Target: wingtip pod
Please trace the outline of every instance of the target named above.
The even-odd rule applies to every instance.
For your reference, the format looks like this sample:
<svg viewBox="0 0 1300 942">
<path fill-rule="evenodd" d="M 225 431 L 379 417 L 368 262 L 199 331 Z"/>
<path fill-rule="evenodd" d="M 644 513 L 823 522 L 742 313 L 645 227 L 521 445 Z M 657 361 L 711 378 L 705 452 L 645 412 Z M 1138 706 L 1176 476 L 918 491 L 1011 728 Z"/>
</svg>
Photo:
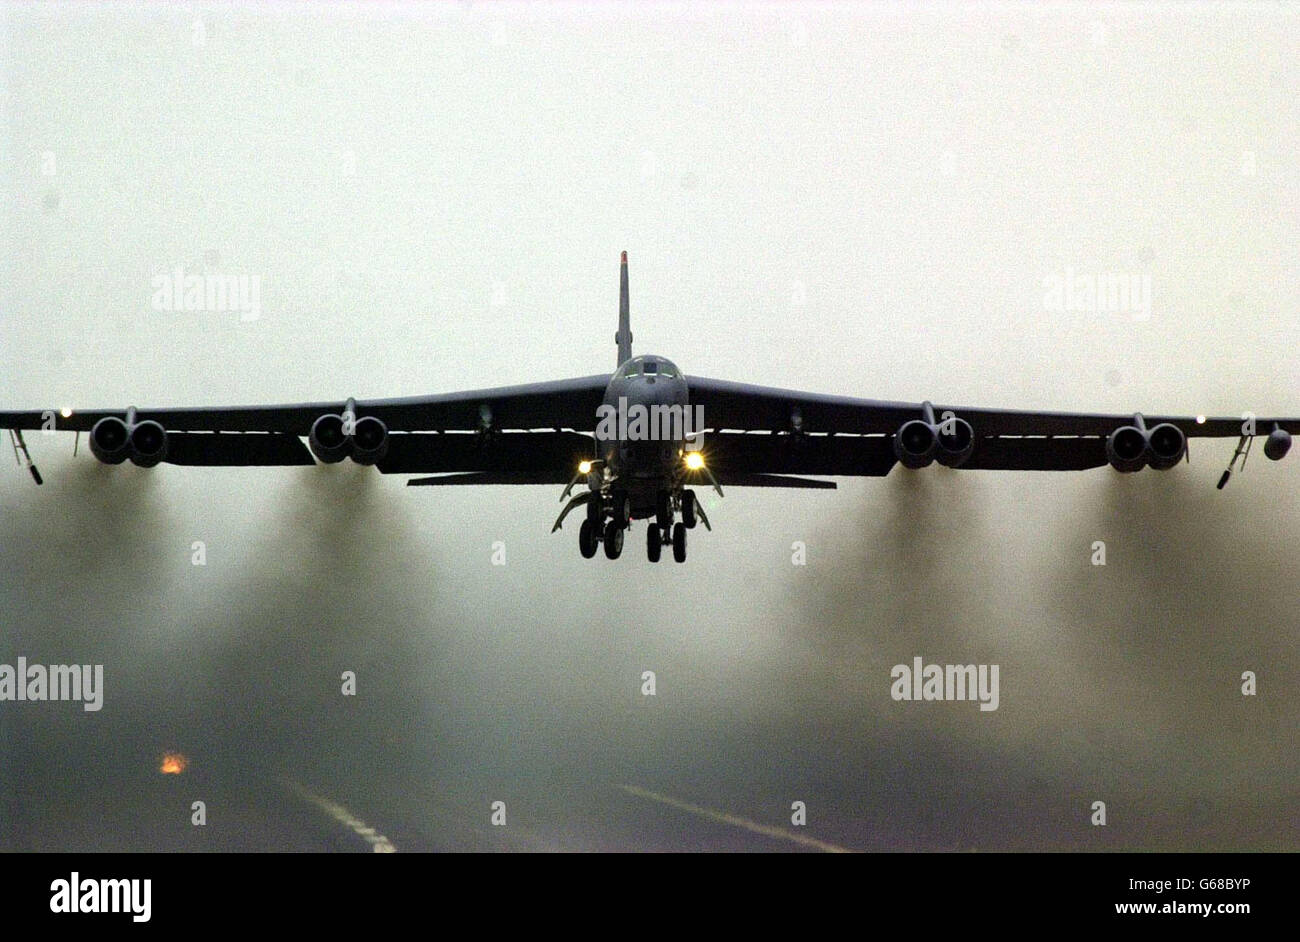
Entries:
<svg viewBox="0 0 1300 942">
<path fill-rule="evenodd" d="M 1280 460 L 1286 456 L 1292 446 L 1292 437 L 1290 433 L 1276 425 L 1265 441 L 1264 452 L 1267 458 L 1274 461 Z"/>
<path fill-rule="evenodd" d="M 626 251 L 621 251 L 621 265 L 626 266 L 628 262 L 627 253 Z"/>
</svg>

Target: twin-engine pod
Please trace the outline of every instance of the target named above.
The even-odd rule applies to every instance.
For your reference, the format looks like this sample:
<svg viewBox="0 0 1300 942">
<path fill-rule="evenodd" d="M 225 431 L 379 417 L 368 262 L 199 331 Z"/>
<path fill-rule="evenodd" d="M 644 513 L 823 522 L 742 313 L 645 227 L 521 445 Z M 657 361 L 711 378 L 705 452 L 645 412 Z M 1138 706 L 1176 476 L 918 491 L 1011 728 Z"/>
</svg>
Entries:
<svg viewBox="0 0 1300 942">
<path fill-rule="evenodd" d="M 309 448 L 319 461 L 326 463 L 337 463 L 350 456 L 358 464 L 373 465 L 386 455 L 388 448 L 388 431 L 385 424 L 377 418 L 370 416 L 348 421 L 341 415 L 327 414 L 319 417 L 313 424 L 308 437 Z"/>
<path fill-rule="evenodd" d="M 153 467 L 166 458 L 167 436 L 164 427 L 156 421 L 148 420 L 131 424 L 114 416 L 102 418 L 92 427 L 89 438 L 92 454 L 100 461 L 107 464 L 119 464 L 129 458 L 139 467 Z"/>
<path fill-rule="evenodd" d="M 1135 472 L 1149 466 L 1158 470 L 1166 470 L 1177 464 L 1185 456 L 1187 443 L 1185 433 L 1172 423 L 1162 423 L 1148 430 L 1138 415 L 1136 424 L 1117 428 L 1106 439 L 1106 457 L 1112 467 L 1121 472 Z"/>
<path fill-rule="evenodd" d="M 893 443 L 895 456 L 904 467 L 915 469 L 926 467 L 934 460 L 947 467 L 959 467 L 972 453 L 975 442 L 974 431 L 969 423 L 947 412 L 936 422 L 932 406 L 928 402 L 923 404 L 923 418 L 911 420 L 903 424 L 895 435 Z"/>
</svg>

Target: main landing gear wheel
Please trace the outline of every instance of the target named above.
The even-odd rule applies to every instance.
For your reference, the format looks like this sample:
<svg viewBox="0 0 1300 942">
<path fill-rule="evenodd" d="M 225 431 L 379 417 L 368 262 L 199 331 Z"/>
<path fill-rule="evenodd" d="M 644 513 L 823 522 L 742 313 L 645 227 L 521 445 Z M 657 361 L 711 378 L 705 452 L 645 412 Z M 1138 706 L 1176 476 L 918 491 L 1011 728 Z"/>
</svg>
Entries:
<svg viewBox="0 0 1300 942">
<path fill-rule="evenodd" d="M 617 524 L 619 529 L 627 529 L 631 518 L 631 502 L 626 493 L 614 493 L 612 501 L 612 519 Z"/>
<path fill-rule="evenodd" d="M 683 523 L 679 522 L 673 527 L 672 540 L 674 560 L 679 563 L 685 562 L 686 557 L 686 546 L 687 528 Z"/>
<path fill-rule="evenodd" d="M 618 524 L 618 520 L 611 520 L 606 526 L 603 542 L 606 558 L 614 560 L 620 557 L 624 541 L 624 531 Z"/>
<path fill-rule="evenodd" d="M 673 517 L 671 501 L 671 496 L 668 491 L 660 491 L 657 496 L 656 503 L 656 521 L 659 528 L 666 530 L 671 526 Z"/>
<path fill-rule="evenodd" d="M 697 522 L 696 509 L 696 496 L 694 490 L 685 490 L 682 495 L 681 502 L 681 509 L 682 521 L 687 529 L 691 529 L 695 527 Z"/>
<path fill-rule="evenodd" d="M 657 526 L 651 524 L 647 529 L 647 558 L 652 563 L 656 563 L 660 560 L 663 546 L 663 537 L 661 529 Z"/>
<path fill-rule="evenodd" d="M 579 535 L 579 545 L 582 556 L 587 559 L 593 558 L 597 551 L 597 544 L 596 531 L 590 519 L 585 519 L 580 526 Z"/>
</svg>

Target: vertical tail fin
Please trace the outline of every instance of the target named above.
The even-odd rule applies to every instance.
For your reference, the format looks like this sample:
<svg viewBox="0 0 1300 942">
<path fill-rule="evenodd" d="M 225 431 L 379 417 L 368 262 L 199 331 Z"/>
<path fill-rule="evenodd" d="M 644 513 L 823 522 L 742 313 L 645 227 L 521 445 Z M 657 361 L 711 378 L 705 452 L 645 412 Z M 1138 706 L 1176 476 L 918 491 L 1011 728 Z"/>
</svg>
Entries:
<svg viewBox="0 0 1300 942">
<path fill-rule="evenodd" d="M 621 256 L 620 285 L 619 327 L 615 337 L 618 348 L 618 362 L 616 366 L 621 365 L 632 357 L 632 334 L 630 328 L 630 316 L 627 253 L 623 251 Z"/>
</svg>

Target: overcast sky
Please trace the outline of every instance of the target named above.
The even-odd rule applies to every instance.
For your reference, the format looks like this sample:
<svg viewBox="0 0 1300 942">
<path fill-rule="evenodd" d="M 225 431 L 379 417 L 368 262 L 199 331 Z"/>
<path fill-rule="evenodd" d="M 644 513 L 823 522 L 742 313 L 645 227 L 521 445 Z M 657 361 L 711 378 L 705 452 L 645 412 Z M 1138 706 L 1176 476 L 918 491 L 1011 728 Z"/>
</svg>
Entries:
<svg viewBox="0 0 1300 942">
<path fill-rule="evenodd" d="M 1299 415 L 1300 37 L 1295 6 L 1271 5 L 568 5 L 466 5 L 10 5 L 1 14 L 0 409 L 235 404 L 411 395 L 579 376 L 614 368 L 619 251 L 629 252 L 634 351 L 667 355 L 692 374 L 865 397 L 1088 411 Z M 544 766 L 614 780 L 639 762 L 685 794 L 744 779 L 791 796 L 816 788 L 860 804 L 875 846 L 945 846 L 936 808 L 962 808 L 959 846 L 1088 846 L 1088 802 L 1111 800 L 1120 846 L 1295 848 L 1300 469 L 1256 455 L 1224 493 L 1213 489 L 1233 442 L 1193 442 L 1190 467 L 1134 475 L 905 471 L 816 493 L 733 491 L 706 504 L 715 532 L 693 531 L 688 563 L 648 565 L 635 538 L 619 563 L 581 560 L 572 528 L 551 536 L 559 489 L 409 489 L 371 469 L 239 470 L 100 468 L 68 440 L 28 436 L 48 484 L 38 492 L 16 466 L 0 477 L 0 659 L 106 660 L 107 706 L 98 718 L 48 719 L 74 744 L 91 722 L 116 731 L 167 714 L 194 751 L 218 730 L 262 728 L 269 742 L 302 741 L 338 672 L 356 662 L 385 692 L 391 747 L 429 753 L 455 740 L 469 765 L 499 762 L 505 781 L 523 781 Z M 889 667 L 912 660 L 1001 664 L 1001 709 L 891 702 Z M 156 311 L 154 278 L 178 268 L 259 278 L 258 313 Z M 1075 278 L 1121 278 L 1150 292 L 1111 311 L 1053 303 L 1051 285 Z M 297 719 L 266 722 L 275 677 Z M 638 694 L 644 669 L 660 675 L 653 705 Z M 1240 696 L 1242 671 L 1259 673 L 1259 697 Z M 1107 541 L 1107 566 L 1090 565 L 1095 540 Z M 192 541 L 206 543 L 207 566 L 191 566 Z M 791 565 L 793 542 L 807 543 L 807 566 Z M 505 542 L 507 565 L 491 565 L 493 542 Z"/>
</svg>

